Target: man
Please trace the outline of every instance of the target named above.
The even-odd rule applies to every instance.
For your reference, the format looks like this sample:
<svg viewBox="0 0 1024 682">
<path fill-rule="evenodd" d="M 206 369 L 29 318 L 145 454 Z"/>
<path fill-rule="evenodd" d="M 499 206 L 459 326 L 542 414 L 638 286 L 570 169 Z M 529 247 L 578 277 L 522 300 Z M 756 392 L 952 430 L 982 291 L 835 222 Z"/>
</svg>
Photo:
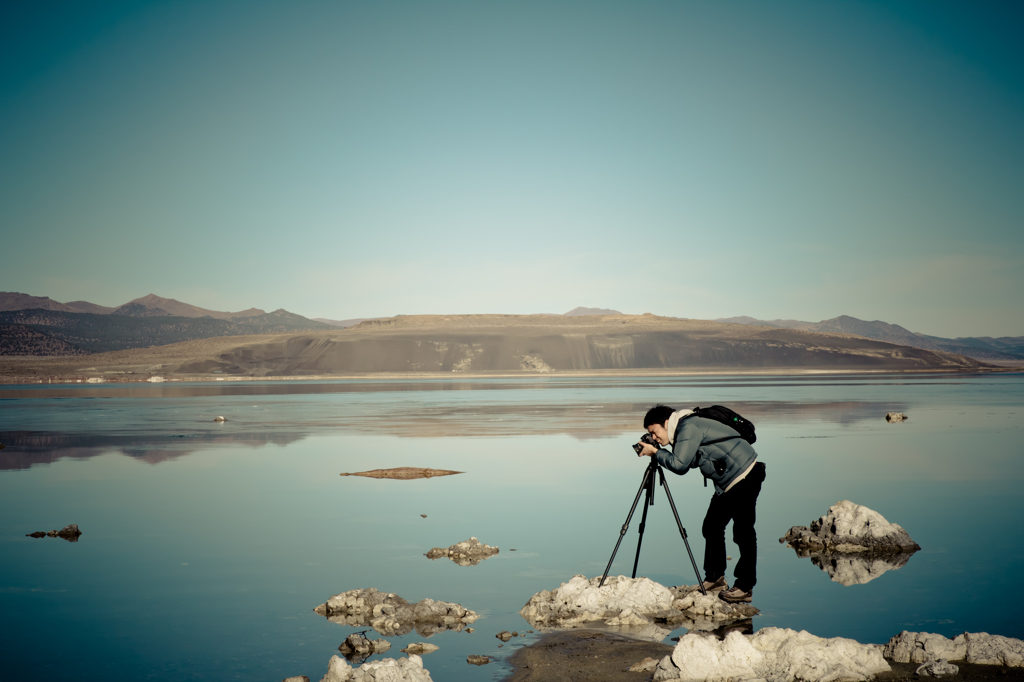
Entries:
<svg viewBox="0 0 1024 682">
<path fill-rule="evenodd" d="M 735 430 L 720 422 L 695 416 L 692 410 L 676 410 L 664 405 L 658 405 L 647 411 L 643 425 L 661 446 L 672 445 L 672 450 L 658 448 L 646 443 L 638 456 L 653 456 L 659 464 L 680 475 L 691 469 L 699 469 L 705 478 L 713 482 L 715 490 L 702 526 L 702 533 L 705 540 L 704 589 L 729 588 L 725 579 L 726 559 L 725 529 L 729 521 L 733 521 L 733 540 L 739 546 L 740 556 L 734 571 L 735 581 L 733 588 L 720 591 L 719 597 L 728 602 L 751 602 L 756 579 L 757 546 L 755 528 L 755 504 L 765 477 L 765 464 L 757 462 L 757 453 Z"/>
</svg>

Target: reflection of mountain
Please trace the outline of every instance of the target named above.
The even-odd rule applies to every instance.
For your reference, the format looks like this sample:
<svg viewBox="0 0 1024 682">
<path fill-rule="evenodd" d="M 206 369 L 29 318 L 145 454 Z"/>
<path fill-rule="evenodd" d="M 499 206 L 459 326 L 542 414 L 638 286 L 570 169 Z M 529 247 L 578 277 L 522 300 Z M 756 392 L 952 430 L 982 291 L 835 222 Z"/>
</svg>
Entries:
<svg viewBox="0 0 1024 682">
<path fill-rule="evenodd" d="M 261 433 L 229 434 L 206 433 L 182 435 L 73 435 L 49 432 L 8 432 L 0 432 L 0 440 L 6 447 L 0 453 L 0 470 L 27 469 L 34 465 L 51 463 L 68 458 L 87 458 L 114 452 L 151 464 L 155 464 L 187 455 L 205 449 L 230 445 L 257 447 L 269 444 L 286 445 L 304 438 L 303 434 Z"/>
<path fill-rule="evenodd" d="M 848 586 L 867 583 L 879 577 L 885 572 L 902 568 L 909 560 L 914 552 L 890 554 L 872 553 L 868 552 L 853 554 L 827 553 L 813 555 L 797 551 L 798 556 L 809 557 L 812 563 L 828 574 L 832 581 Z"/>
</svg>

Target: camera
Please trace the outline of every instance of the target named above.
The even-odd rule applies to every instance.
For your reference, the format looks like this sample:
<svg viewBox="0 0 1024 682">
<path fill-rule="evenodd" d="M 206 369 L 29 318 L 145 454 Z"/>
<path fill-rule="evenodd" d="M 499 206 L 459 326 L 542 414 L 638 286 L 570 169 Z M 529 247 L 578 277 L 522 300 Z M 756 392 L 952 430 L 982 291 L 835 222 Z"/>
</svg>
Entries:
<svg viewBox="0 0 1024 682">
<path fill-rule="evenodd" d="M 653 435 L 648 432 L 641 437 L 640 441 L 632 446 L 637 455 L 640 455 L 643 449 L 643 443 L 649 444 L 657 448 L 661 447 L 659 442 L 655 440 Z"/>
</svg>

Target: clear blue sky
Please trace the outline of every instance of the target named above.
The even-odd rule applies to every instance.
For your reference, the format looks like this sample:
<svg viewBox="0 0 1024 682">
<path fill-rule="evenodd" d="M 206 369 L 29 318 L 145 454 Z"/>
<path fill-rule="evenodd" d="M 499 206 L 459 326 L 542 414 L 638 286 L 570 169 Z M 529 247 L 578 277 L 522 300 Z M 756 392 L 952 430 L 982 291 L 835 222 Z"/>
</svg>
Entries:
<svg viewBox="0 0 1024 682">
<path fill-rule="evenodd" d="M 561 312 L 582 305 L 696 318 L 739 316 L 816 320 L 847 314 L 941 336 L 1024 334 L 1024 2 L 134 2 L 110 3 L 9 1 L 0 4 L 0 289 L 115 306 L 150 292 L 220 311 L 259 307 L 334 319 L 416 313 Z"/>
</svg>

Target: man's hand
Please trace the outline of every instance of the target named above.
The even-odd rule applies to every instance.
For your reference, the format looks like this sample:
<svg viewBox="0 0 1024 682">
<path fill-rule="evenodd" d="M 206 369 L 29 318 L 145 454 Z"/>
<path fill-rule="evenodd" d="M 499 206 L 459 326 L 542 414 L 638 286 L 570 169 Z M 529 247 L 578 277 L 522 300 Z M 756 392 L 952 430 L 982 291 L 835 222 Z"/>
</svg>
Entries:
<svg viewBox="0 0 1024 682">
<path fill-rule="evenodd" d="M 642 452 L 638 453 L 638 457 L 648 456 L 648 457 L 652 456 L 656 453 L 658 449 L 651 445 L 647 443 L 642 443 L 643 447 Z"/>
</svg>

